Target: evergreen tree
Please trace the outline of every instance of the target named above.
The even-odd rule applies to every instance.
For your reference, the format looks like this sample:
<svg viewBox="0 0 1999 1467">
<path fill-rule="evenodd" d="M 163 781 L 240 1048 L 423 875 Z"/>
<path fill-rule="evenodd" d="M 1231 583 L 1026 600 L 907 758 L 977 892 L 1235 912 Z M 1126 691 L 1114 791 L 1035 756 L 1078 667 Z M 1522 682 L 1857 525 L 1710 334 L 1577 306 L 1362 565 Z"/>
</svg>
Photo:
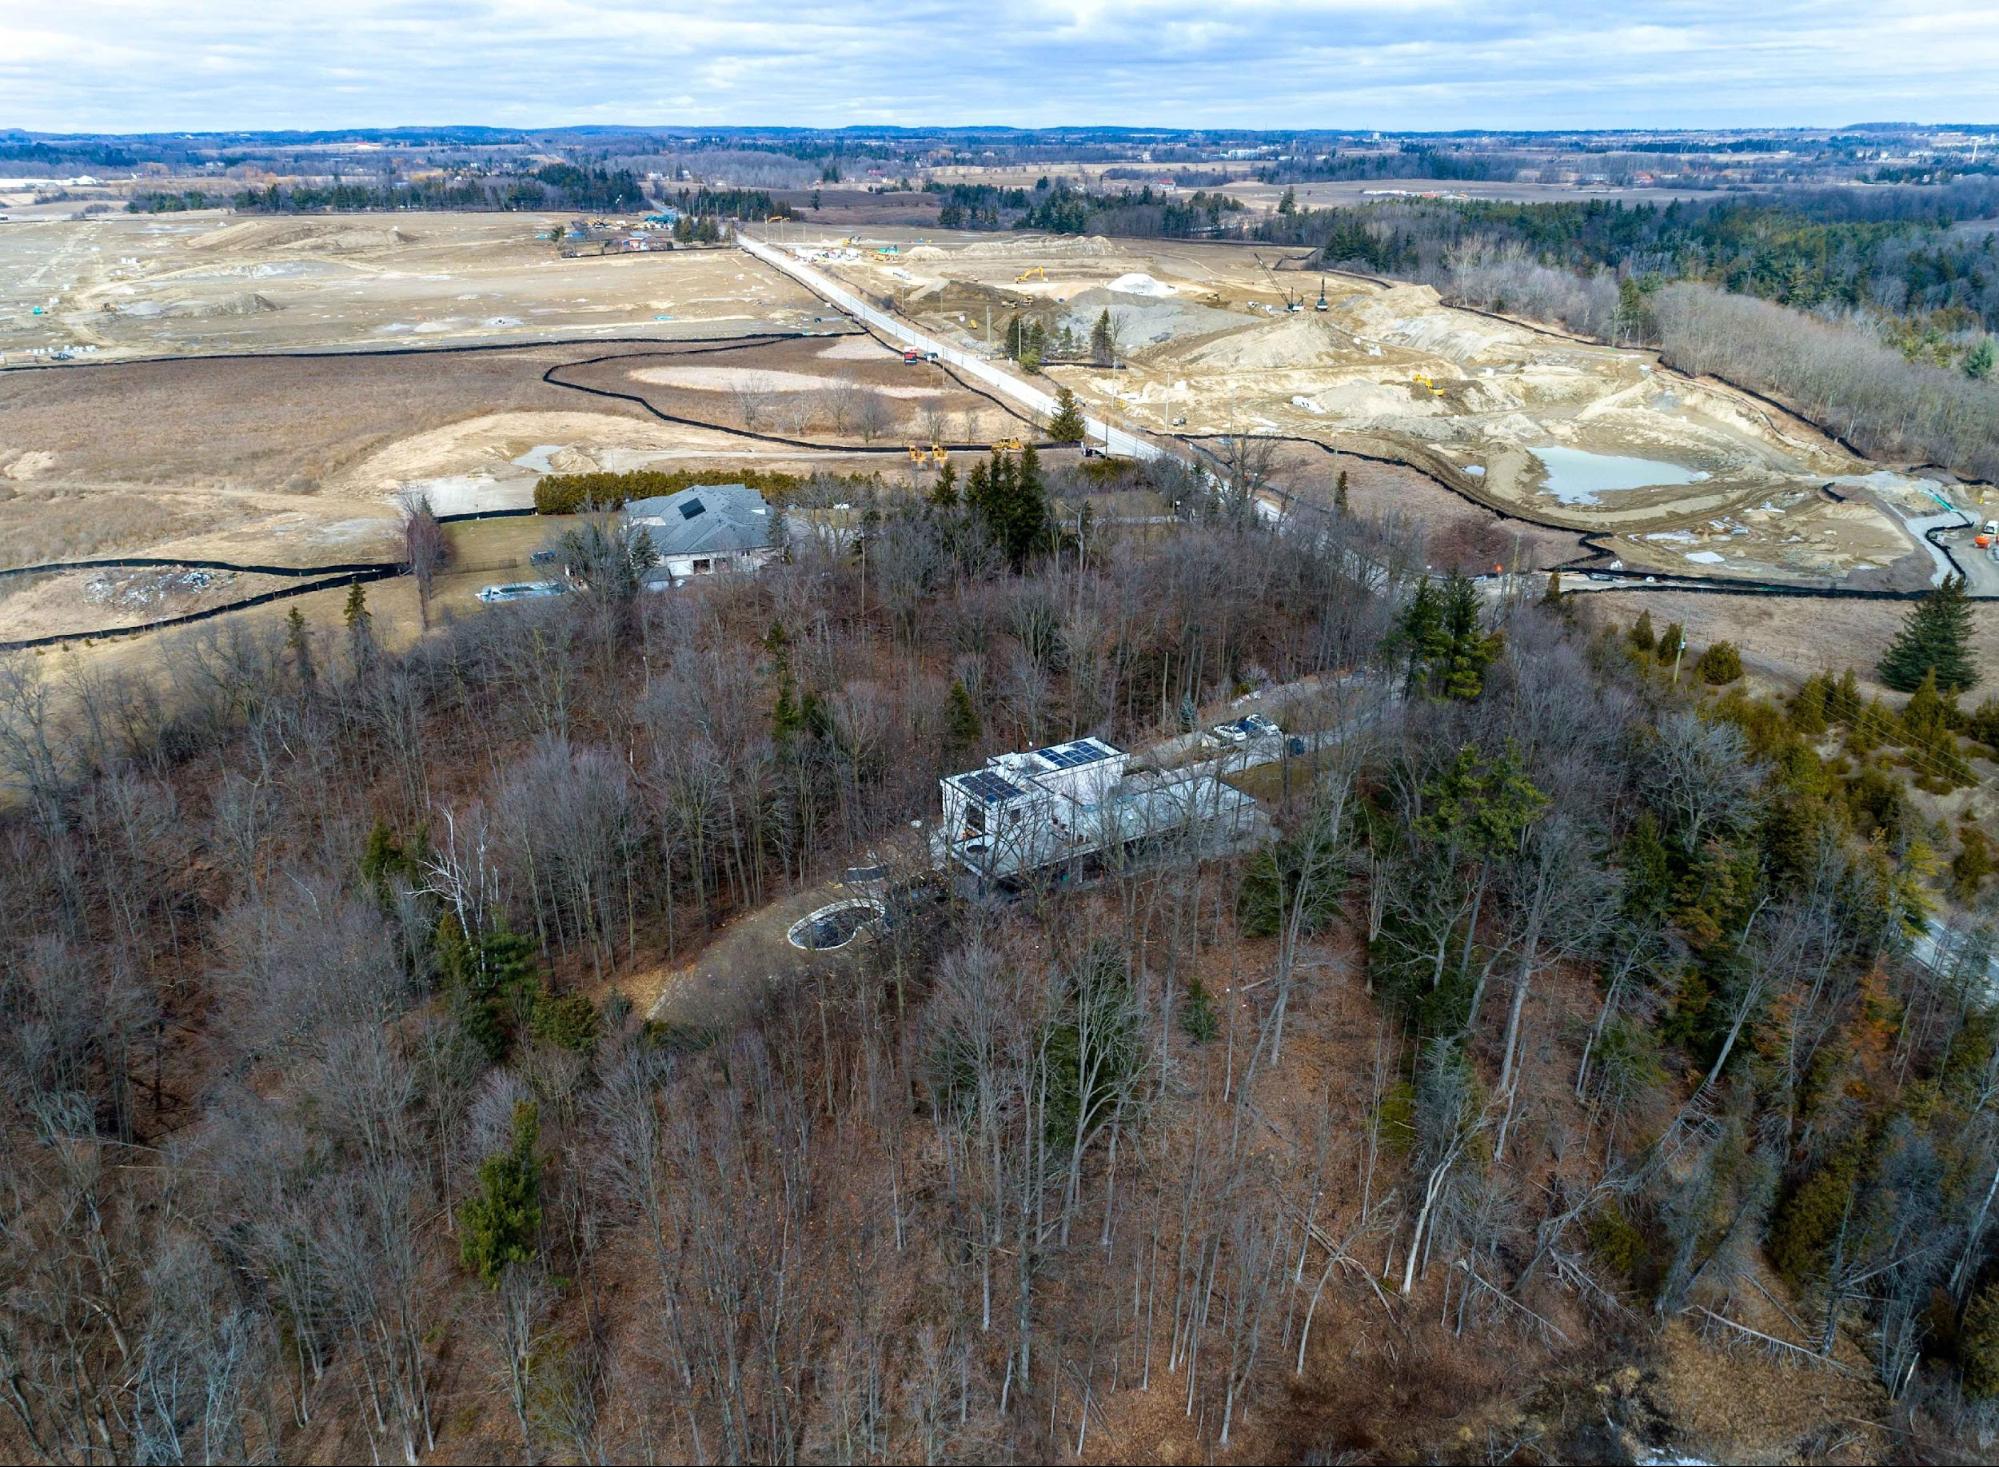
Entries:
<svg viewBox="0 0 1999 1467">
<path fill-rule="evenodd" d="M 1091 363 L 1098 367 L 1107 368 L 1115 366 L 1116 349 L 1115 334 L 1109 310 L 1105 308 L 1100 314 L 1092 330 L 1091 339 Z"/>
<path fill-rule="evenodd" d="M 1739 649 L 1730 641 L 1718 641 L 1704 650 L 1695 665 L 1695 673 L 1709 686 L 1721 686 L 1740 679 L 1744 673 Z"/>
<path fill-rule="evenodd" d="M 455 912 L 448 911 L 440 918 L 432 944 L 451 1012 L 463 1031 L 493 1064 L 505 1060 L 518 1034 L 545 988 L 532 941 L 502 926 L 474 937 L 467 934 Z"/>
<path fill-rule="evenodd" d="M 1648 610 L 1641 610 L 1640 615 L 1627 634 L 1628 641 L 1633 648 L 1640 653 L 1649 656 L 1654 653 L 1657 645 L 1657 636 Z"/>
<path fill-rule="evenodd" d="M 537 1105 L 524 1101 L 516 1104 L 512 1119 L 512 1142 L 508 1150 L 487 1158 L 479 1168 L 480 1191 L 465 1203 L 460 1212 L 462 1262 L 489 1285 L 496 1287 L 509 1264 L 531 1263 L 536 1256 L 542 1220 L 540 1165 L 535 1153 L 539 1132 Z"/>
<path fill-rule="evenodd" d="M 1619 282 L 1619 299 L 1614 328 L 1617 335 L 1627 340 L 1649 340 L 1658 334 L 1658 326 L 1651 305 L 1638 281 L 1631 277 L 1627 277 Z"/>
<path fill-rule="evenodd" d="M 1191 977 L 1188 988 L 1179 1008 L 1178 1021 L 1182 1032 L 1194 1043 L 1203 1043 L 1215 1037 L 1219 1030 L 1219 1022 L 1212 1000 L 1197 974 Z"/>
<path fill-rule="evenodd" d="M 1418 581 L 1415 591 L 1398 615 L 1389 640 L 1404 659 L 1404 695 L 1414 695 L 1425 668 L 1441 654 L 1445 644 L 1441 601 L 1434 583 L 1426 577 Z"/>
<path fill-rule="evenodd" d="M 1056 411 L 1049 421 L 1047 430 L 1050 439 L 1057 443 L 1082 443 L 1086 432 L 1085 423 L 1073 391 L 1066 385 L 1058 389 L 1056 397 Z"/>
<path fill-rule="evenodd" d="M 294 607 L 288 612 L 286 644 L 302 689 L 308 694 L 316 690 L 316 668 L 312 652 L 307 624 L 299 609 Z"/>
<path fill-rule="evenodd" d="M 357 671 L 371 667 L 377 650 L 372 629 L 372 615 L 367 606 L 364 588 L 360 581 L 352 583 L 343 613 L 343 619 L 347 630 L 351 663 Z"/>
<path fill-rule="evenodd" d="M 1965 357 L 1962 368 L 1965 375 L 1975 381 L 1983 381 L 1991 375 L 1995 364 L 1995 346 L 1990 336 L 1982 339 Z"/>
<path fill-rule="evenodd" d="M 954 466 L 947 460 L 940 468 L 928 498 L 929 503 L 940 508 L 953 508 L 958 504 L 957 475 Z"/>
<path fill-rule="evenodd" d="M 1963 576 L 1952 575 L 1911 609 L 1902 627 L 1877 667 L 1883 682 L 1900 692 L 1914 692 L 1932 672 L 1939 692 L 1955 694 L 1975 686 L 1979 678 L 1970 653 L 1971 614 Z"/>
<path fill-rule="evenodd" d="M 1335 509 L 1342 518 L 1350 513 L 1348 472 L 1343 468 L 1337 475 L 1335 490 Z"/>
<path fill-rule="evenodd" d="M 1658 662 L 1664 666 L 1671 667 L 1676 663 L 1684 649 L 1686 638 L 1683 625 L 1677 621 L 1668 624 L 1667 628 L 1656 644 L 1656 654 Z"/>
<path fill-rule="evenodd" d="M 1822 735 L 1828 727 L 1828 703 L 1835 689 L 1829 674 L 1822 672 L 1808 678 L 1789 702 L 1787 711 L 1790 724 L 1795 731 L 1809 739 Z"/>
<path fill-rule="evenodd" d="M 992 467 L 989 459 L 975 462 L 969 473 L 963 497 L 963 503 L 985 522 L 989 522 L 992 493 Z"/>
<path fill-rule="evenodd" d="M 1277 214 L 1284 216 L 1290 216 L 1295 214 L 1297 209 L 1296 197 L 1294 188 L 1287 186 L 1277 206 Z"/>
<path fill-rule="evenodd" d="M 968 690 L 961 679 L 954 679 L 948 692 L 945 723 L 946 748 L 954 757 L 975 748 L 982 735 L 982 725 Z"/>
<path fill-rule="evenodd" d="M 1483 691 L 1483 674 L 1499 651 L 1499 637 L 1486 633 L 1481 624 L 1479 595 L 1471 580 L 1455 572 L 1446 583 L 1443 608 L 1443 626 L 1448 646 L 1441 670 L 1441 684 L 1434 669 L 1432 679 L 1434 694 L 1463 701 L 1475 700 Z"/>
<path fill-rule="evenodd" d="M 1009 558 L 1016 570 L 1022 568 L 1030 557 L 1048 542 L 1050 531 L 1050 513 L 1037 450 L 1030 442 L 1022 451 L 1011 475 L 1010 491 L 1005 501 L 1003 542 L 1006 546 Z"/>
<path fill-rule="evenodd" d="M 1900 715 L 1902 741 L 1912 751 L 1920 785 L 1929 788 L 1940 786 L 1946 789 L 1971 782 L 1971 771 L 1962 758 L 1954 725 L 1959 720 L 1953 700 L 1941 694 L 1934 671 L 1928 673 Z"/>
<path fill-rule="evenodd" d="M 1561 572 L 1553 569 L 1549 574 L 1546 590 L 1542 599 L 1543 605 L 1558 611 L 1565 610 L 1567 605 L 1561 582 Z"/>
<path fill-rule="evenodd" d="M 1827 717 L 1830 722 L 1850 724 L 1860 716 L 1862 705 L 1856 674 L 1851 667 L 1845 669 L 1837 684 L 1828 692 L 1826 705 Z"/>
<path fill-rule="evenodd" d="M 1982 883 L 1999 865 L 1995 861 L 1992 843 L 1977 826 L 1967 825 L 1960 830 L 1961 849 L 1951 861 L 1952 896 L 1960 903 L 1970 903 L 1975 899 Z"/>
</svg>

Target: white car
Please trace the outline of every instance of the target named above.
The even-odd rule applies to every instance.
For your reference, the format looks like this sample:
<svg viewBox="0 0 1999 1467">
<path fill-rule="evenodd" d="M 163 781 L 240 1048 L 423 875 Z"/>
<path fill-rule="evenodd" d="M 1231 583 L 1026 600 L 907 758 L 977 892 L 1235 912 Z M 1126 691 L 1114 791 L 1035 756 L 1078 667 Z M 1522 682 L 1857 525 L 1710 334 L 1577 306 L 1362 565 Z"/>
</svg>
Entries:
<svg viewBox="0 0 1999 1467">
<path fill-rule="evenodd" d="M 1212 727 L 1204 736 L 1204 741 L 1212 747 L 1242 746 L 1263 738 L 1281 735 L 1280 726 L 1264 714 L 1252 714 L 1241 718 Z"/>
</svg>

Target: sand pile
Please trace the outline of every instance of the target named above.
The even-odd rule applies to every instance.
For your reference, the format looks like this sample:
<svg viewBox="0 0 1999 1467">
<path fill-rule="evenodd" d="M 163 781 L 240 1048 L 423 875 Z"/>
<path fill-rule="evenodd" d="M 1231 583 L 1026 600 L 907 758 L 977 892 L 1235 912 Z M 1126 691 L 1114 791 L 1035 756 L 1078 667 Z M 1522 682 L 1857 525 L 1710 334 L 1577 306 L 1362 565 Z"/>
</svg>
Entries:
<svg viewBox="0 0 1999 1467">
<path fill-rule="evenodd" d="M 998 258 L 1007 259 L 1045 257 L 1055 253 L 1067 258 L 1078 254 L 1096 256 L 1108 255 L 1114 252 L 1111 242 L 1101 235 L 1078 238 L 1054 238 L 1031 236 L 1027 238 L 982 240 L 966 246 L 955 253 L 962 258 Z"/>
<path fill-rule="evenodd" d="M 238 292 L 210 299 L 179 299 L 166 302 L 140 301 L 118 307 L 119 313 L 141 318 L 212 319 L 249 316 L 282 310 L 282 306 L 262 294 L 254 292 Z"/>
<path fill-rule="evenodd" d="M 1159 298 L 1170 297 L 1176 294 L 1176 288 L 1166 284 L 1143 272 L 1132 272 L 1120 276 L 1109 283 L 1107 289 L 1113 292 Z"/>
<path fill-rule="evenodd" d="M 1388 425 L 1418 416 L 1438 416 L 1444 411 L 1441 401 L 1427 396 L 1413 397 L 1406 388 L 1363 380 L 1342 383 L 1321 391 L 1312 400 L 1318 411 L 1338 418 L 1345 424 L 1358 427 Z"/>
<path fill-rule="evenodd" d="M 1313 315 L 1291 314 L 1263 326 L 1254 326 L 1206 343 L 1186 353 L 1186 363 L 1213 371 L 1268 371 L 1328 366 L 1351 358 L 1329 327 Z"/>
<path fill-rule="evenodd" d="M 1064 321 L 1071 331 L 1086 339 L 1103 310 L 1110 310 L 1121 343 L 1126 350 L 1159 344 L 1179 337 L 1200 336 L 1242 327 L 1245 319 L 1238 314 L 1188 302 L 1123 293 L 1096 286 L 1071 298 Z"/>
<path fill-rule="evenodd" d="M 1338 308 L 1358 334 L 1459 362 L 1467 362 L 1504 352 L 1516 354 L 1532 350 L 1537 338 L 1523 329 L 1443 306 L 1434 287 L 1410 285 L 1354 297 L 1339 303 Z"/>
</svg>

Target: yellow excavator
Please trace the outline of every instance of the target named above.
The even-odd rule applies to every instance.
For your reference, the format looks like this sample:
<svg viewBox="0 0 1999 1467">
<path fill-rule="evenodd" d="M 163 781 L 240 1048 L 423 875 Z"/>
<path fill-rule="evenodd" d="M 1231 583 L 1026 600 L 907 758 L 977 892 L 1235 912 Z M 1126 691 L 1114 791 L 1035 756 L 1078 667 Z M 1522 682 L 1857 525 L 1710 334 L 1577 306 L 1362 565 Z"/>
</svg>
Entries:
<svg viewBox="0 0 1999 1467">
<path fill-rule="evenodd" d="M 1412 379 L 1414 383 L 1426 389 L 1434 397 L 1443 397 L 1443 392 L 1427 374 L 1415 373 Z"/>
<path fill-rule="evenodd" d="M 1019 453 L 1024 451 L 1024 441 L 1018 438 L 1007 438 L 996 441 L 991 444 L 991 450 L 996 453 Z"/>
<path fill-rule="evenodd" d="M 1047 277 L 1046 267 L 1042 266 L 1036 266 L 1022 272 L 1016 276 L 1016 283 L 1022 283 L 1035 278 L 1045 281 Z"/>
</svg>

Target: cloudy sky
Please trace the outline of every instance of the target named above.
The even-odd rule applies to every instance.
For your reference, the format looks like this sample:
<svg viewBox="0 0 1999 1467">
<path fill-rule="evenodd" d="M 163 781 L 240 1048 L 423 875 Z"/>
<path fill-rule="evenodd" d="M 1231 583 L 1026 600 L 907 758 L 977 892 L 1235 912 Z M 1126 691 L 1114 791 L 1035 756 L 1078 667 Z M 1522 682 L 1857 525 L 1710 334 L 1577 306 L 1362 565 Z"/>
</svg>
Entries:
<svg viewBox="0 0 1999 1467">
<path fill-rule="evenodd" d="M 1656 0 L 1627 7 L 1599 0 L 1084 0 L 1077 4 L 903 0 L 684 3 L 668 0 L 0 0 L 0 125 L 45 130 L 206 130 L 433 124 L 1090 124 L 1411 129 L 1822 124 L 1883 120 L 1999 122 L 1999 5 L 1989 0 Z"/>
</svg>

